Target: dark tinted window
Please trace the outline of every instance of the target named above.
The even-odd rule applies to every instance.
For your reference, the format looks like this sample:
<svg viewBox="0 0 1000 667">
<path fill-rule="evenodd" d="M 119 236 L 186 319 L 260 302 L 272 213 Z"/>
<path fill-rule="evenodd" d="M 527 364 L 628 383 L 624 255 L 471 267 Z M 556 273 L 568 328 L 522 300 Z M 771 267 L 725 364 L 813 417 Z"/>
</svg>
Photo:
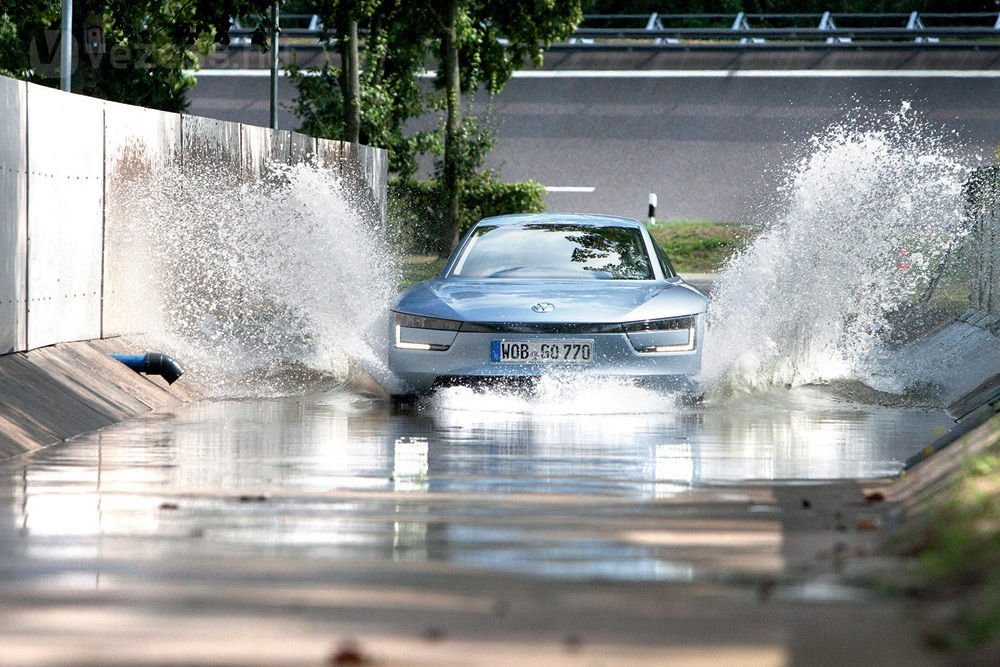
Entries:
<svg viewBox="0 0 1000 667">
<path fill-rule="evenodd" d="M 645 280 L 654 278 L 649 258 L 639 229 L 630 227 L 557 224 L 479 226 L 450 273 L 454 276 L 486 278 L 610 279 L 629 280 Z"/>
</svg>

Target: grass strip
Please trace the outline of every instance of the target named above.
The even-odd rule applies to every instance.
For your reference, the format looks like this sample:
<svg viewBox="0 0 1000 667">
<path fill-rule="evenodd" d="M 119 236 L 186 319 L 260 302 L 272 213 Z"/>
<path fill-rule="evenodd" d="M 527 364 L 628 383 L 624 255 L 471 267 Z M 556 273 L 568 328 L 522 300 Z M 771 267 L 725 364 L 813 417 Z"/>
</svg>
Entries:
<svg viewBox="0 0 1000 667">
<path fill-rule="evenodd" d="M 988 647 L 987 654 L 1000 661 L 1000 418 L 993 418 L 992 445 L 982 453 L 966 462 L 962 472 L 943 495 L 935 499 L 932 510 L 914 526 L 906 527 L 894 550 L 915 559 L 915 566 L 904 578 L 904 590 L 930 607 L 926 617 L 935 621 L 925 632 L 926 642 L 931 646 L 959 653 L 976 652 Z"/>
<path fill-rule="evenodd" d="M 747 245 L 751 237 L 748 228 L 740 225 L 698 221 L 677 220 L 677 221 L 657 221 L 647 227 L 654 240 L 667 251 L 675 269 L 681 273 L 716 273 L 733 254 Z"/>
</svg>

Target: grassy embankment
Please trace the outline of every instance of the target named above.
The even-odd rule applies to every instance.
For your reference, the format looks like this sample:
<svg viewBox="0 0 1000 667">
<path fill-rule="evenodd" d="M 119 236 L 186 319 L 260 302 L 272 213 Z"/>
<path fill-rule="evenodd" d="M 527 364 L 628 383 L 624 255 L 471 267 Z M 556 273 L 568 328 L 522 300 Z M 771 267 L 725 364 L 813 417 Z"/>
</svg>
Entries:
<svg viewBox="0 0 1000 667">
<path fill-rule="evenodd" d="M 659 221 L 647 227 L 656 242 L 666 249 L 676 270 L 681 273 L 709 273 L 717 271 L 734 252 L 745 245 L 748 235 L 746 226 L 697 221 Z M 432 256 L 420 256 L 412 255 L 407 257 L 403 265 L 400 286 L 404 287 L 435 276 L 443 267 L 445 259 Z"/>
<path fill-rule="evenodd" d="M 968 461 L 963 472 L 942 497 L 936 499 L 932 511 L 916 525 L 904 528 L 904 536 L 896 543 L 896 550 L 915 558 L 915 567 L 904 576 L 903 589 L 927 605 L 925 636 L 927 644 L 959 653 L 971 652 L 976 664 L 1000 664 L 1000 636 L 1000 425 L 994 420 L 993 444 L 982 454 Z"/>
</svg>

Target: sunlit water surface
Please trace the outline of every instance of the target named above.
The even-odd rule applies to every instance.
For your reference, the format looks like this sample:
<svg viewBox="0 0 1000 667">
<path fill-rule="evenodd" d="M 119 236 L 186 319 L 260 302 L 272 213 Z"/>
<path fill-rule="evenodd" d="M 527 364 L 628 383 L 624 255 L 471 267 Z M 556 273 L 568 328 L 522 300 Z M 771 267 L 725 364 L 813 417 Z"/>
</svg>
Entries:
<svg viewBox="0 0 1000 667">
<path fill-rule="evenodd" d="M 342 393 L 278 399 L 203 402 L 112 427 L 0 466 L 0 550 L 11 572 L 53 569 L 53 574 L 97 567 L 105 560 L 219 558 L 242 556 L 446 561 L 544 576 L 643 579 L 688 579 L 696 575 L 692 565 L 675 562 L 661 549 L 595 535 L 570 537 L 540 533 L 534 522 L 562 515 L 566 526 L 583 525 L 621 513 L 653 512 L 648 503 L 706 485 L 783 480 L 799 485 L 815 480 L 895 475 L 903 460 L 948 427 L 950 420 L 940 410 L 894 409 L 840 403 L 814 387 L 717 405 L 677 406 L 653 411 L 636 410 L 637 395 L 609 399 L 603 410 L 508 396 L 506 406 L 484 404 L 462 390 L 446 393 L 410 415 L 393 415 L 385 405 Z M 507 499 L 537 497 L 556 498 L 557 506 L 531 502 L 510 505 Z"/>
</svg>

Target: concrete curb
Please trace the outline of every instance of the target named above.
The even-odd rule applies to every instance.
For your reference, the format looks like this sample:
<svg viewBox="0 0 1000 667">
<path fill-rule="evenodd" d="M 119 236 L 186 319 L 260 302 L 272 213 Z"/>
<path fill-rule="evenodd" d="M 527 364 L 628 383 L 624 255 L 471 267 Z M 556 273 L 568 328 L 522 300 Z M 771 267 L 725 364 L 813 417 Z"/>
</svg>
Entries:
<svg viewBox="0 0 1000 667">
<path fill-rule="evenodd" d="M 149 411 L 167 408 L 199 398 L 197 391 L 184 385 L 183 379 L 171 386 L 157 378 L 151 378 L 135 373 L 107 355 L 112 352 L 136 351 L 123 338 L 58 344 L 29 351 L 0 356 L 0 460 L 40 449 L 78 435 L 110 425 Z"/>
<path fill-rule="evenodd" d="M 1000 416 L 992 408 L 984 406 L 980 422 L 948 445 L 914 466 L 890 486 L 886 495 L 894 505 L 894 515 L 904 520 L 924 513 L 934 497 L 946 491 L 961 472 L 970 459 L 1000 442 Z M 989 418 L 986 412 L 994 413 Z"/>
</svg>

